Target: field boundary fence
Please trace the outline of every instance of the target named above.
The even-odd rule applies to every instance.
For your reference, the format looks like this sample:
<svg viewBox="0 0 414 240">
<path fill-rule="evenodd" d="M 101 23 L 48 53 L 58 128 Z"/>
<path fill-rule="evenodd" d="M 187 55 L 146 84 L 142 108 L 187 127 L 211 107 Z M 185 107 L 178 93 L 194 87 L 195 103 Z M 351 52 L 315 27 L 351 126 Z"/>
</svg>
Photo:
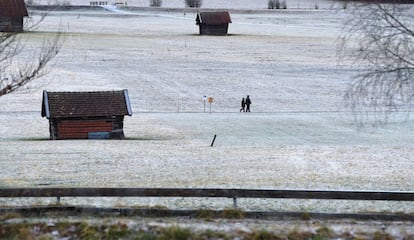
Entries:
<svg viewBox="0 0 414 240">
<path fill-rule="evenodd" d="M 213 198 L 228 198 L 233 200 L 233 207 L 237 208 L 237 199 L 244 198 L 273 199 L 299 199 L 338 200 L 353 200 L 376 201 L 414 201 L 414 192 L 402 191 L 349 191 L 327 190 L 303 190 L 269 189 L 235 189 L 213 188 L 0 188 L 0 198 L 33 198 L 56 197 L 58 205 L 63 197 L 170 197 Z"/>
</svg>

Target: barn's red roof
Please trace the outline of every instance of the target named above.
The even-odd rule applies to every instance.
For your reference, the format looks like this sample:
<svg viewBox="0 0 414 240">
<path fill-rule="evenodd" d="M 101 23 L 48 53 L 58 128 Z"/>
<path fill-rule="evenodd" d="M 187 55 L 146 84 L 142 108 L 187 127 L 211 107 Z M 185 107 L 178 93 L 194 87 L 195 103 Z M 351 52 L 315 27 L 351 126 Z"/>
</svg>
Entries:
<svg viewBox="0 0 414 240">
<path fill-rule="evenodd" d="M 106 91 L 84 92 L 51 92 L 43 91 L 42 109 L 42 117 L 53 118 L 65 118 L 88 117 L 102 117 L 115 116 L 132 115 L 132 113 L 127 90 L 123 90 L 119 91 Z"/>
<path fill-rule="evenodd" d="M 0 0 L 0 16 L 13 17 L 19 17 L 28 16 L 28 14 L 26 6 L 24 0 Z"/>
<path fill-rule="evenodd" d="M 196 22 L 198 24 L 202 24 L 217 25 L 231 23 L 231 20 L 229 12 L 225 11 L 223 12 L 199 12 L 197 13 Z"/>
</svg>

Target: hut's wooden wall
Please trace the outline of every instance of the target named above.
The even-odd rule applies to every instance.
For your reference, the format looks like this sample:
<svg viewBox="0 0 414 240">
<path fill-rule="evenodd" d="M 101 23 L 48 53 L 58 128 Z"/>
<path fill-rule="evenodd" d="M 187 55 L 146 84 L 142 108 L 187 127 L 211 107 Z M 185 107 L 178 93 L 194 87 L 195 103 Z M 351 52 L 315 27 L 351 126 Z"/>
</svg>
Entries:
<svg viewBox="0 0 414 240">
<path fill-rule="evenodd" d="M 89 133 L 108 133 L 108 138 L 124 139 L 123 130 L 123 116 L 119 117 L 120 116 L 112 118 L 94 119 L 49 119 L 50 129 L 50 139 L 87 139 L 90 137 Z"/>
<path fill-rule="evenodd" d="M 227 35 L 228 31 L 228 24 L 212 25 L 205 24 L 201 24 L 199 25 L 200 35 Z"/>
<path fill-rule="evenodd" d="M 93 121 L 63 121 L 59 123 L 57 128 L 58 134 L 57 139 L 88 139 L 88 133 L 93 132 L 112 132 L 112 122 L 108 122 L 103 120 L 95 120 Z"/>
<path fill-rule="evenodd" d="M 14 17 L 0 16 L 0 32 L 22 32 L 23 30 L 23 17 Z"/>
</svg>

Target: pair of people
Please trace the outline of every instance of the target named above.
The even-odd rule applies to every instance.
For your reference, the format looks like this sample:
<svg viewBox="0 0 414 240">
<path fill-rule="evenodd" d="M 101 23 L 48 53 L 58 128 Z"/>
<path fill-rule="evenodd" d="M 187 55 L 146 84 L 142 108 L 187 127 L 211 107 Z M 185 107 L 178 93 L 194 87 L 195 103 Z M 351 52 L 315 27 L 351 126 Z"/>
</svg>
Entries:
<svg viewBox="0 0 414 240">
<path fill-rule="evenodd" d="M 250 106 L 252 102 L 251 101 L 249 95 L 247 95 L 246 100 L 243 96 L 241 103 L 241 107 L 240 112 L 250 112 Z"/>
</svg>

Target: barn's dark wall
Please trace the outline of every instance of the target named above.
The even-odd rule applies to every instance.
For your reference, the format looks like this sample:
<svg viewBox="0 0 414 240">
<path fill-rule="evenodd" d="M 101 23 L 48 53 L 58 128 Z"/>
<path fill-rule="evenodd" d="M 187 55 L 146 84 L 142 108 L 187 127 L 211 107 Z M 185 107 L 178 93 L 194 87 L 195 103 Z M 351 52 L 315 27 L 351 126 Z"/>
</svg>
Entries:
<svg viewBox="0 0 414 240">
<path fill-rule="evenodd" d="M 228 31 L 228 24 L 213 25 L 201 24 L 199 25 L 200 35 L 226 35 Z"/>
<path fill-rule="evenodd" d="M 22 32 L 23 30 L 23 17 L 10 17 L 0 16 L 0 32 Z"/>
<path fill-rule="evenodd" d="M 49 119 L 50 135 L 50 139 L 54 140 L 59 139 L 88 139 L 91 133 L 107 133 L 109 138 L 124 139 L 123 128 L 123 116 L 116 116 L 111 118 L 73 119 Z"/>
</svg>

